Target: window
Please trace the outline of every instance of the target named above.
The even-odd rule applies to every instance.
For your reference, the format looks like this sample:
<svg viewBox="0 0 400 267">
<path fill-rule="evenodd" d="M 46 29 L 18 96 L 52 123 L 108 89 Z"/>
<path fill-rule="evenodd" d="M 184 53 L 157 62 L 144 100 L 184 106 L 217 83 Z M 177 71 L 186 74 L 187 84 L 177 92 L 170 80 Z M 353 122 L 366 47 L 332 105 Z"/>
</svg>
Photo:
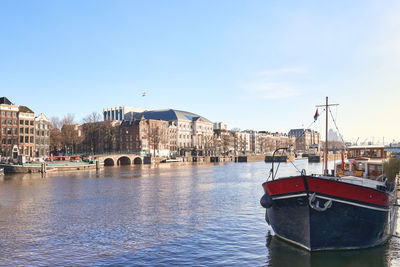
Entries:
<svg viewBox="0 0 400 267">
<path fill-rule="evenodd" d="M 12 133 L 11 128 L 7 128 L 7 134 L 11 135 Z"/>
<path fill-rule="evenodd" d="M 30 143 L 34 143 L 34 137 L 32 135 L 30 138 Z"/>
<path fill-rule="evenodd" d="M 25 125 L 29 125 L 29 121 L 26 120 L 25 123 Z"/>
<path fill-rule="evenodd" d="M 14 134 L 17 135 L 18 135 L 18 128 L 14 128 Z"/>
<path fill-rule="evenodd" d="M 13 112 L 12 115 L 13 118 L 16 118 L 17 117 L 15 112 Z"/>
<path fill-rule="evenodd" d="M 2 111 L 1 113 L 4 118 L 6 115 L 5 111 Z"/>
<path fill-rule="evenodd" d="M 22 136 L 20 136 L 20 143 L 23 143 L 24 139 L 24 137 Z"/>
<path fill-rule="evenodd" d="M 25 128 L 25 134 L 29 134 L 29 128 Z"/>
<path fill-rule="evenodd" d="M 32 128 L 30 128 L 30 134 L 33 134 L 34 133 L 34 129 Z"/>
<path fill-rule="evenodd" d="M 8 144 L 12 144 L 12 139 L 8 139 Z"/>
<path fill-rule="evenodd" d="M 17 120 L 14 120 L 13 123 L 15 125 L 17 125 Z"/>
<path fill-rule="evenodd" d="M 34 125 L 34 121 L 30 121 L 30 125 L 33 126 Z"/>
<path fill-rule="evenodd" d="M 7 121 L 6 120 L 2 120 L 2 124 L 6 124 Z"/>
<path fill-rule="evenodd" d="M 11 117 L 11 112 L 7 112 L 7 117 Z"/>
<path fill-rule="evenodd" d="M 23 124 L 23 120 L 20 120 L 20 124 L 22 125 Z"/>
<path fill-rule="evenodd" d="M 27 136 L 25 136 L 25 143 L 29 143 L 29 137 Z"/>
<path fill-rule="evenodd" d="M 8 125 L 12 125 L 12 120 L 8 120 Z"/>
</svg>

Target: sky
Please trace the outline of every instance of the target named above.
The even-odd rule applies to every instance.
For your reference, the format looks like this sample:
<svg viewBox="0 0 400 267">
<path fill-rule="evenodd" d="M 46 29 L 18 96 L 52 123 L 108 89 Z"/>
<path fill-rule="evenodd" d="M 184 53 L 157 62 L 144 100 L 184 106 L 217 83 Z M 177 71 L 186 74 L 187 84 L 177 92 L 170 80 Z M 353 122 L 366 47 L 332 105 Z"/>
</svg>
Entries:
<svg viewBox="0 0 400 267">
<path fill-rule="evenodd" d="M 28 106 L 37 113 L 44 113 L 49 117 L 62 117 L 69 113 L 74 114 L 77 123 L 92 112 L 102 112 L 103 108 L 125 106 L 149 109 L 162 109 L 171 108 L 196 113 L 214 122 L 221 121 L 233 128 L 287 132 L 291 129 L 310 126 L 315 130 L 324 132 L 323 115 L 313 124 L 316 105 L 324 104 L 327 95 L 330 102 L 340 104 L 331 108 L 331 112 L 344 139 L 350 141 L 400 141 L 400 1 L 264 1 L 248 0 L 138 1 L 87 1 L 36 1 L 2 0 L 0 4 L 0 96 L 6 96 L 15 104 Z M 331 119 L 330 128 L 336 129 Z"/>
</svg>

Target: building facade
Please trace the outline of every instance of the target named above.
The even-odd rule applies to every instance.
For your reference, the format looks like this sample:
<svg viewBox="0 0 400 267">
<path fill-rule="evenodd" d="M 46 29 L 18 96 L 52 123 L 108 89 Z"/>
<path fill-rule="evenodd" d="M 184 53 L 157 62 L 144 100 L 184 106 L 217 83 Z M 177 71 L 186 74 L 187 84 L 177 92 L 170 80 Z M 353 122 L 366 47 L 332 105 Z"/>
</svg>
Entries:
<svg viewBox="0 0 400 267">
<path fill-rule="evenodd" d="M 17 106 L 13 104 L 5 97 L 0 97 L 0 121 L 1 125 L 0 138 L 1 143 L 0 144 L 0 155 L 3 157 L 13 157 L 13 152 L 18 152 L 18 145 L 18 134 L 19 136 L 18 127 L 18 114 L 19 110 Z"/>
<path fill-rule="evenodd" d="M 169 148 L 170 144 L 169 133 L 170 129 L 168 121 L 146 119 L 143 117 L 140 119 L 135 119 L 131 121 L 123 121 L 120 126 L 120 133 L 119 137 L 120 139 L 121 151 L 127 153 L 134 153 L 144 155 L 159 156 L 166 157 L 170 156 L 170 152 Z"/>
<path fill-rule="evenodd" d="M 19 154 L 24 156 L 35 157 L 35 114 L 32 110 L 25 106 L 18 106 L 19 110 L 18 114 L 19 138 L 18 146 L 19 148 Z"/>
<path fill-rule="evenodd" d="M 309 129 L 291 129 L 289 132 L 289 136 L 294 137 L 296 140 L 296 149 L 297 151 L 308 152 L 310 145 L 319 145 L 320 143 L 320 134 L 316 131 Z"/>
<path fill-rule="evenodd" d="M 108 120 L 111 121 L 115 120 L 119 121 L 130 120 L 132 119 L 131 115 L 134 111 L 135 113 L 140 112 L 144 112 L 145 110 L 140 108 L 136 108 L 123 106 L 119 106 L 121 107 L 107 108 L 103 109 L 103 115 L 104 121 Z"/>
<path fill-rule="evenodd" d="M 176 134 L 176 140 L 174 136 L 173 142 L 176 143 L 176 150 L 178 155 L 187 155 L 188 152 L 202 155 L 206 154 L 206 148 L 213 138 L 213 123 L 201 116 L 193 113 L 171 109 L 166 110 L 147 111 L 140 113 L 131 112 L 131 118 L 140 119 L 143 117 L 148 120 L 167 121 L 171 127 L 175 128 L 174 129 L 173 133 Z"/>
<path fill-rule="evenodd" d="M 35 120 L 36 139 L 35 141 L 36 145 L 35 152 L 35 156 L 38 157 L 44 158 L 49 156 L 50 154 L 49 148 L 50 144 L 50 120 L 42 113 L 36 117 Z"/>
</svg>

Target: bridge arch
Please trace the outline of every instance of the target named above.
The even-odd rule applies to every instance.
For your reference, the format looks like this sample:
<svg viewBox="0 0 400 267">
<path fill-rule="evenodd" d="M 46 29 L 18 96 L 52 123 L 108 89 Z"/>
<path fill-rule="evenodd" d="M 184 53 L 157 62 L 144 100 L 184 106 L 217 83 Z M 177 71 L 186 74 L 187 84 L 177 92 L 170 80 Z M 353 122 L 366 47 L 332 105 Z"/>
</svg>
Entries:
<svg viewBox="0 0 400 267">
<path fill-rule="evenodd" d="M 141 158 L 140 157 L 136 157 L 135 159 L 134 157 L 133 164 L 142 164 L 143 163 Z"/>
<path fill-rule="evenodd" d="M 111 158 L 106 158 L 104 161 L 104 166 L 114 166 L 115 164 L 113 159 Z"/>
<path fill-rule="evenodd" d="M 123 157 L 118 158 L 117 163 L 118 166 L 125 165 L 129 165 L 131 164 L 131 160 L 130 158 L 126 156 L 121 156 Z"/>
</svg>

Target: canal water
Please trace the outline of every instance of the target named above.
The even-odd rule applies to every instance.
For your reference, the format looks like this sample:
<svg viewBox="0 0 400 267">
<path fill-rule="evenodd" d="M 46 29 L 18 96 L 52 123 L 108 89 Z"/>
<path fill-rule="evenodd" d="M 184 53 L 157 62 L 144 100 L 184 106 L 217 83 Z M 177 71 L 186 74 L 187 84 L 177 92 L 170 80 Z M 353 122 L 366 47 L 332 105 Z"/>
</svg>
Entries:
<svg viewBox="0 0 400 267">
<path fill-rule="evenodd" d="M 272 230 L 264 220 L 265 210 L 258 204 L 263 192 L 261 185 L 266 179 L 271 165 L 261 162 L 207 165 L 192 165 L 164 164 L 155 169 L 144 166 L 110 167 L 100 171 L 71 172 L 48 174 L 44 177 L 38 174 L 20 175 L 7 175 L 0 180 L 0 266 L 178 266 L 183 265 L 198 266 L 400 266 L 400 239 L 394 237 L 389 243 L 375 248 L 362 250 L 309 253 L 284 242 L 274 236 Z M 321 173 L 321 164 L 309 164 L 304 160 L 296 161 L 297 168 L 316 173 Z M 280 163 L 279 175 L 296 175 L 296 169 L 289 163 Z"/>
</svg>

